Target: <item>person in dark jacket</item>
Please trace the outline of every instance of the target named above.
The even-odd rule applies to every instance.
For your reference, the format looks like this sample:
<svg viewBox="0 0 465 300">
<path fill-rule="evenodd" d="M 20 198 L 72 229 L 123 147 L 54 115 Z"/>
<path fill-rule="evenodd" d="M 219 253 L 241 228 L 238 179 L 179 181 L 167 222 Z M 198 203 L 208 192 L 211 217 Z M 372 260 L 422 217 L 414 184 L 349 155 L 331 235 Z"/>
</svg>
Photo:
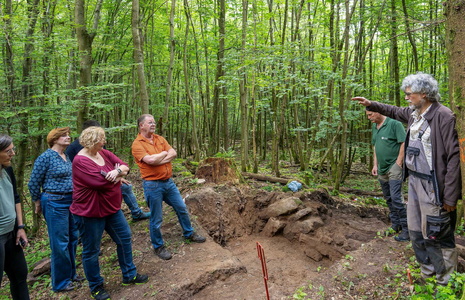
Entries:
<svg viewBox="0 0 465 300">
<path fill-rule="evenodd" d="M 398 107 L 371 101 L 363 97 L 352 97 L 370 111 L 374 111 L 398 120 L 407 124 L 407 135 L 405 143 L 404 178 L 409 177 L 407 213 L 409 232 L 416 258 L 420 265 L 421 273 L 424 278 L 436 276 L 438 284 L 447 285 L 451 275 L 457 268 L 457 254 L 455 243 L 454 231 L 456 222 L 456 210 L 457 202 L 461 197 L 461 189 L 460 152 L 457 132 L 455 127 L 456 119 L 450 109 L 439 103 L 440 97 L 437 81 L 430 75 L 419 72 L 408 76 L 404 79 L 401 88 L 409 105 L 408 107 Z"/>
<path fill-rule="evenodd" d="M 25 231 L 25 225 L 22 218 L 22 213 L 20 199 L 16 189 L 16 180 L 11 165 L 11 160 L 15 154 L 15 149 L 11 137 L 0 133 L 0 286 L 3 276 L 4 270 L 10 281 L 10 290 L 12 299 L 25 300 L 30 299 L 28 290 L 27 279 L 28 270 L 23 250 L 28 244 L 28 240 Z"/>
</svg>

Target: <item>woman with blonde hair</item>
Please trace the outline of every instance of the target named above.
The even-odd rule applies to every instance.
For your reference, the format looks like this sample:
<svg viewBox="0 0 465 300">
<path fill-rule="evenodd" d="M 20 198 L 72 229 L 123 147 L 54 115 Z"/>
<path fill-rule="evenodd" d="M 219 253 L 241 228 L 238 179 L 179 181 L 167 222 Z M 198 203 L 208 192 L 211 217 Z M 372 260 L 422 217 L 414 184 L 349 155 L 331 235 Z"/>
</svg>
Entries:
<svg viewBox="0 0 465 300">
<path fill-rule="evenodd" d="M 129 173 L 129 167 L 114 154 L 104 148 L 106 140 L 104 130 L 100 127 L 91 126 L 85 129 L 81 134 L 79 141 L 84 148 L 78 152 L 73 161 L 73 202 L 70 209 L 74 216 L 80 232 L 83 247 L 82 258 L 85 273 L 91 292 L 91 296 L 95 299 L 111 299 L 103 287 L 104 279 L 100 274 L 99 255 L 102 236 L 104 230 L 108 233 L 117 246 L 117 255 L 123 278 L 123 285 L 136 284 L 142 284 L 148 281 L 148 275 L 139 275 L 133 262 L 132 250 L 131 231 L 122 211 L 121 210 L 122 196 L 120 187 L 122 178 Z"/>
<path fill-rule="evenodd" d="M 47 136 L 47 142 L 50 148 L 41 154 L 35 161 L 28 186 L 30 191 L 31 197 L 35 204 L 35 210 L 37 214 L 43 213 L 47 226 L 51 251 L 51 278 L 53 291 L 57 292 L 70 291 L 76 288 L 76 283 L 85 279 L 77 275 L 76 270 L 75 258 L 78 241 L 78 231 L 72 214 L 69 209 L 72 202 L 72 164 L 70 160 L 64 152 L 66 148 L 71 142 L 69 126 L 51 130 Z"/>
</svg>

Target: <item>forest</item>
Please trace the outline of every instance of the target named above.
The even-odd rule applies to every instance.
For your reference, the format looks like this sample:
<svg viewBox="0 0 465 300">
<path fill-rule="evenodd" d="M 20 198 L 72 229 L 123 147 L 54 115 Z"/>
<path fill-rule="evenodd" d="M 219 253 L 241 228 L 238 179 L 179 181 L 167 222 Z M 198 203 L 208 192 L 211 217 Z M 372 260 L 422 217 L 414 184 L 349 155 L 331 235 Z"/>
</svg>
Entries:
<svg viewBox="0 0 465 300">
<path fill-rule="evenodd" d="M 20 183 L 26 180 L 24 171 L 45 148 L 45 135 L 53 127 L 70 126 L 74 137 L 78 136 L 82 123 L 87 119 L 96 119 L 104 125 L 111 141 L 108 147 L 120 155 L 128 156 L 130 144 L 137 132 L 135 121 L 141 113 L 152 113 L 158 122 L 157 132 L 168 139 L 181 157 L 196 160 L 220 153 L 231 153 L 239 160 L 241 170 L 257 173 L 264 162 L 278 178 L 282 161 L 298 165 L 303 177 L 310 181 L 313 170 L 323 170 L 330 175 L 336 191 L 356 160 L 370 164 L 370 125 L 361 109 L 349 100 L 356 95 L 400 106 L 405 104 L 399 87 L 403 76 L 420 71 L 433 74 L 440 84 L 443 102 L 457 112 L 459 136 L 463 127 L 460 106 L 464 98 L 463 55 L 459 49 L 463 34 L 463 1 L 411 1 L 401 0 L 369 1 L 311 0 L 175 1 L 112 1 L 4 0 L 0 5 L 2 21 L 0 95 L 1 106 L 0 131 L 12 135 L 18 151 L 15 163 Z M 18 186 L 25 195 L 24 185 Z"/>
<path fill-rule="evenodd" d="M 35 158 L 47 148 L 45 137 L 52 128 L 70 126 L 73 138 L 78 137 L 84 120 L 96 119 L 106 128 L 108 148 L 130 162 L 130 146 L 137 133 L 136 119 L 143 113 L 151 113 L 157 121 L 157 133 L 166 137 L 181 158 L 197 162 L 215 155 L 234 157 L 241 172 L 260 173 L 281 177 L 283 165 L 297 166 L 299 173 L 294 175 L 308 185 L 321 171 L 329 177 L 329 184 L 337 191 L 350 172 L 354 163 L 372 164 L 371 127 L 363 109 L 350 99 L 358 96 L 399 106 L 406 105 L 400 85 L 406 75 L 418 72 L 430 73 L 438 80 L 443 103 L 456 113 L 460 142 L 465 136 L 465 54 L 465 0 L 393 0 L 139 0 L 2 0 L 0 4 L 1 32 L 0 104 L 0 133 L 12 135 L 17 151 L 14 166 L 23 201 L 30 201 L 27 189 L 28 176 Z M 31 227 L 38 231 L 38 221 L 28 204 L 25 213 L 34 220 Z M 465 157 L 460 161 L 464 170 Z"/>
</svg>

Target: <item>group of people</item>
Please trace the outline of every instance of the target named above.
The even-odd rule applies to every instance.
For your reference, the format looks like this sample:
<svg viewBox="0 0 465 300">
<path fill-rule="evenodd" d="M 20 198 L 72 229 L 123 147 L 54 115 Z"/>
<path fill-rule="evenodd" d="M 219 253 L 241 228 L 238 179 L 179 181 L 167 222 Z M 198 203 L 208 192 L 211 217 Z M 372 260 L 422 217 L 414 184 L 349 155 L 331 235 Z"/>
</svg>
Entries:
<svg viewBox="0 0 465 300">
<path fill-rule="evenodd" d="M 411 240 L 415 255 L 420 267 L 422 278 L 429 278 L 435 276 L 438 284 L 447 285 L 452 273 L 456 270 L 458 257 L 455 242 L 456 208 L 462 192 L 460 162 L 460 150 L 456 125 L 456 118 L 450 109 L 439 103 L 440 97 L 438 83 L 433 76 L 421 72 L 407 76 L 403 81 L 401 87 L 408 103 L 408 107 L 399 107 L 368 100 L 363 97 L 354 97 L 353 100 L 366 107 L 368 117 L 378 124 L 373 118 L 380 118 L 374 112 L 407 124 L 407 131 L 403 142 L 400 134 L 391 134 L 391 144 L 399 144 L 396 149 L 404 148 L 403 153 L 399 156 L 395 154 L 389 159 L 392 164 L 386 163 L 383 171 L 378 167 L 377 173 L 388 176 L 379 177 L 385 197 L 388 201 L 394 230 L 403 230 L 399 238 Z M 408 177 L 408 197 L 406 213 L 402 207 L 397 190 L 399 185 L 399 172 L 404 180 Z M 386 149 L 378 148 L 390 146 L 385 139 L 380 143 L 374 142 L 376 159 L 379 167 L 380 156 Z M 379 134 L 381 126 L 373 130 L 375 134 Z M 406 214 L 407 223 L 403 222 Z M 386 140 L 387 135 L 381 134 Z M 402 166 L 402 172 L 398 171 Z"/>
<path fill-rule="evenodd" d="M 51 278 L 53 291 L 58 292 L 75 290 L 80 282 L 87 279 L 92 297 L 96 299 L 111 299 L 104 287 L 104 279 L 100 274 L 99 259 L 101 239 L 105 230 L 117 246 L 117 254 L 122 276 L 122 285 L 145 284 L 150 277 L 138 273 L 133 261 L 131 231 L 121 208 L 123 198 L 131 211 L 133 220 L 150 219 L 150 237 L 156 255 L 165 260 L 171 259 L 172 255 L 164 245 L 161 230 L 163 201 L 173 207 L 177 215 L 187 241 L 201 243 L 207 239 L 195 232 L 191 224 L 188 211 L 179 191 L 172 179 L 172 168 L 171 161 L 177 156 L 176 152 L 163 137 L 155 134 L 155 123 L 152 115 L 144 115 L 138 120 L 139 134 L 133 145 L 134 157 L 141 170 L 146 201 L 152 212 L 143 212 L 138 205 L 130 184 L 124 178 L 129 172 L 128 165 L 104 147 L 106 142 L 105 131 L 97 121 L 87 121 L 77 142 L 71 143 L 69 127 L 57 128 L 50 131 L 47 137 L 49 148 L 36 159 L 28 186 L 35 205 L 35 212 L 44 216 L 49 234 L 51 253 Z M 16 182 L 11 167 L 11 159 L 15 154 L 12 139 L 6 135 L 0 135 L 0 228 L 0 275 L 5 271 L 10 280 L 10 288 L 13 299 L 29 299 L 27 284 L 27 268 L 23 250 L 29 243 L 24 230 L 25 226 L 22 217 L 20 200 L 16 190 Z M 75 257 L 79 237 L 82 243 L 82 261 L 85 277 L 79 276 L 76 271 Z"/>
<path fill-rule="evenodd" d="M 183 236 L 188 241 L 202 243 L 207 239 L 194 231 L 187 208 L 172 178 L 172 161 L 178 154 L 162 136 L 155 134 L 156 124 L 152 115 L 144 114 L 137 120 L 139 133 L 132 145 L 132 153 L 141 173 L 145 198 L 152 213 L 145 213 L 138 207 L 130 185 L 123 178 L 129 171 L 128 165 L 111 152 L 105 149 L 105 133 L 98 123 L 88 123 L 79 138 L 79 143 L 72 148 L 69 127 L 52 129 L 46 138 L 50 148 L 36 159 L 28 187 L 37 213 L 42 213 L 47 223 L 52 254 L 51 276 L 53 291 L 66 291 L 75 289 L 76 283 L 85 279 L 76 273 L 75 255 L 79 235 L 83 245 L 82 258 L 84 270 L 93 299 L 110 299 L 104 288 L 98 261 L 102 236 L 104 229 L 117 245 L 117 253 L 124 284 L 142 284 L 148 281 L 148 276 L 137 273 L 132 254 L 131 231 L 121 209 L 122 197 L 127 202 L 134 220 L 150 218 L 150 239 L 156 255 L 165 260 L 171 259 L 172 255 L 164 244 L 161 231 L 163 202 L 173 207 L 183 230 Z M 377 175 L 389 207 L 393 231 L 400 233 L 395 240 L 411 242 L 424 279 L 435 276 L 439 284 L 446 285 L 457 266 L 457 254 L 454 235 L 457 202 L 461 197 L 460 153 L 455 118 L 451 110 L 439 103 L 440 97 L 437 81 L 430 75 L 419 72 L 405 77 L 401 88 L 409 105 L 401 108 L 358 97 L 351 98 L 366 107 L 367 117 L 374 123 L 372 141 L 375 152 L 373 175 Z M 0 281 L 4 271 L 9 276 L 12 299 L 29 299 L 27 284 L 27 268 L 23 250 L 28 244 L 21 207 L 11 163 L 15 150 L 11 137 L 0 134 L 0 258 Z M 401 192 L 401 182 L 409 177 L 407 209 L 405 209 Z M 407 133 L 400 124 L 396 120 L 407 124 Z"/>
</svg>

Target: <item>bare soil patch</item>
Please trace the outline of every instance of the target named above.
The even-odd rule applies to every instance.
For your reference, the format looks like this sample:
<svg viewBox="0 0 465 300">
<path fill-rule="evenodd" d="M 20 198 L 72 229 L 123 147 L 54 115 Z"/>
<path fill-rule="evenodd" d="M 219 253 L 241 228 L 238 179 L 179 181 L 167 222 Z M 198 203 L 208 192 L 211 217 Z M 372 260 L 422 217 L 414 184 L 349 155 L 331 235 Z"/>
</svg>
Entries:
<svg viewBox="0 0 465 300">
<path fill-rule="evenodd" d="M 260 243 L 264 248 L 268 270 L 268 285 L 271 299 L 290 299 L 297 288 L 306 287 L 307 299 L 366 299 L 383 298 L 393 291 L 395 278 L 404 273 L 412 253 L 407 243 L 397 243 L 391 237 L 377 238 L 377 233 L 388 228 L 386 208 L 358 206 L 332 197 L 324 190 L 309 192 L 269 192 L 254 186 L 239 184 L 219 184 L 208 183 L 202 186 L 191 183 L 180 184 L 197 230 L 208 237 L 204 244 L 188 244 L 184 242 L 176 215 L 170 207 L 164 207 L 163 233 L 167 246 L 174 254 L 172 260 L 164 261 L 155 256 L 151 247 L 148 232 L 148 221 L 130 222 L 133 233 L 134 260 L 139 272 L 150 276 L 150 282 L 141 286 L 121 287 L 121 275 L 116 256 L 115 246 L 108 236 L 104 236 L 101 259 L 102 273 L 106 281 L 105 285 L 113 299 L 266 299 L 261 263 L 257 256 L 256 243 Z M 88 288 L 85 284 L 73 292 L 39 294 L 31 291 L 35 299 L 91 299 Z M 83 274 L 82 267 L 78 271 Z"/>
</svg>

